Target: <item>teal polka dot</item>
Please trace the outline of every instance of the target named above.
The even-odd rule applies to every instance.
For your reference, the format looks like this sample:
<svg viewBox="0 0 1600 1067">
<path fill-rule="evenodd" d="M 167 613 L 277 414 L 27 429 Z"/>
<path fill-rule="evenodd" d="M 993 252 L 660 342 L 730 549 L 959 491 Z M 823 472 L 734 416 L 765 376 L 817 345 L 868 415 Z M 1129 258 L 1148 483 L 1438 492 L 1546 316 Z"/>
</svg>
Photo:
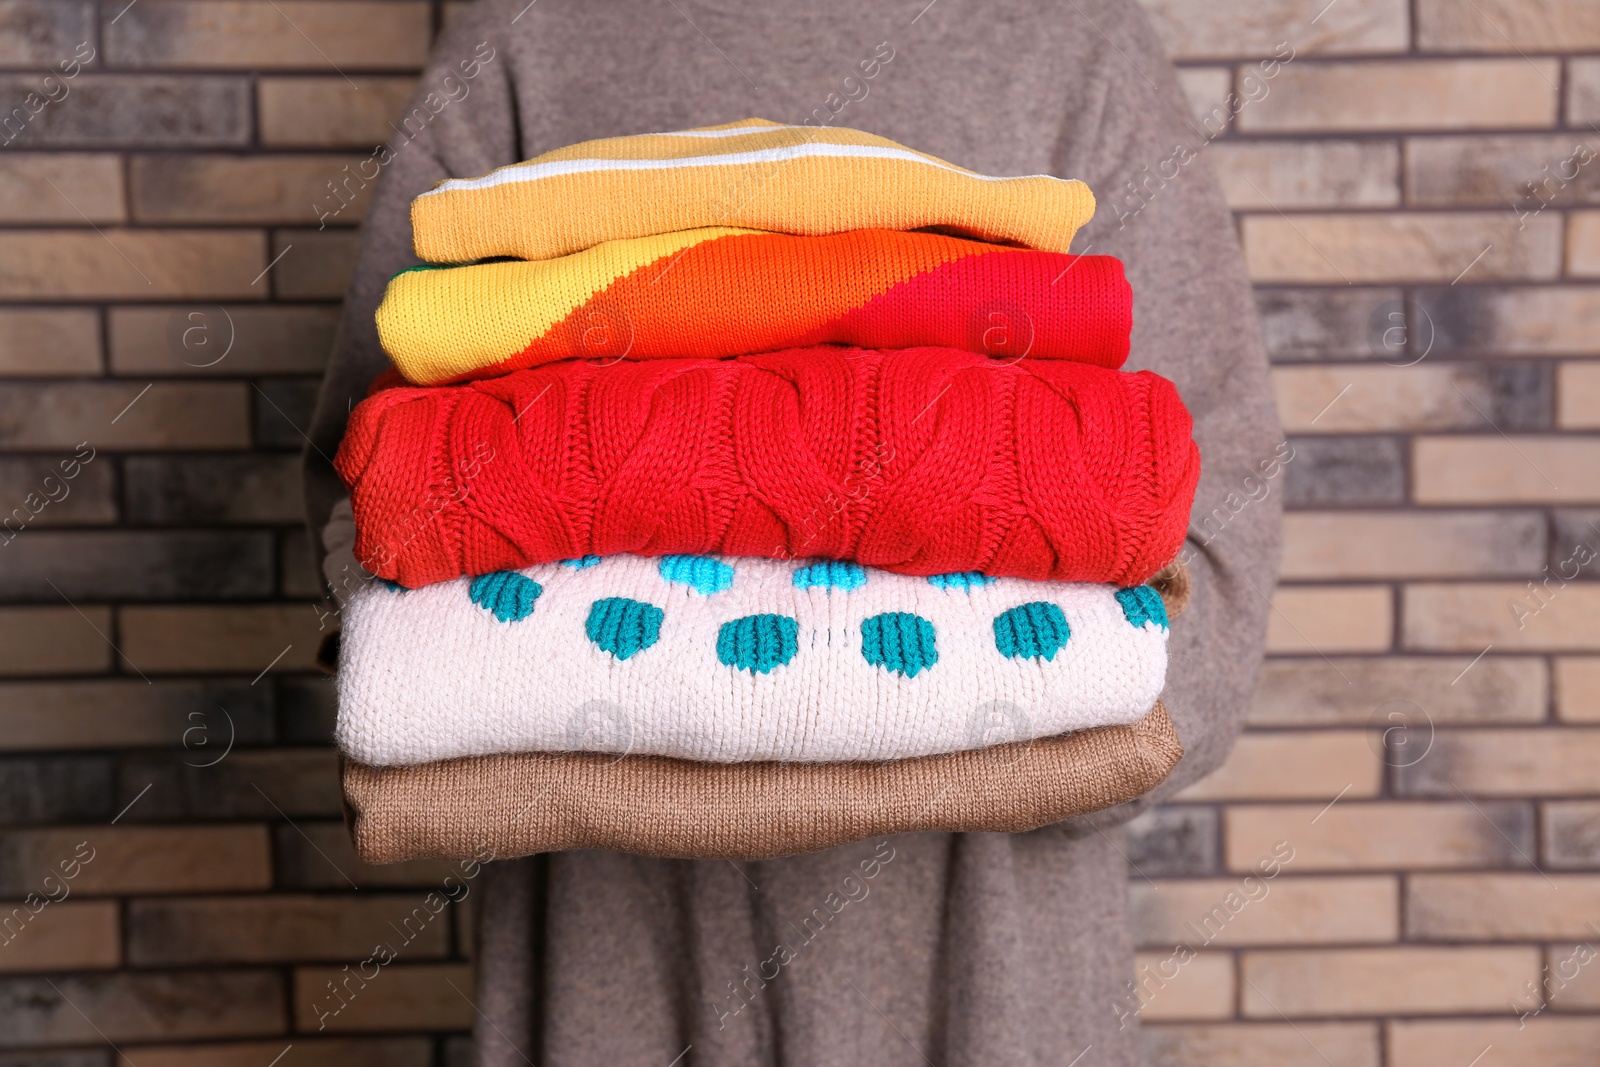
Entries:
<svg viewBox="0 0 1600 1067">
<path fill-rule="evenodd" d="M 610 653 L 620 660 L 625 660 L 655 644 L 659 638 L 660 627 L 664 617 L 664 610 L 654 605 L 622 597 L 612 597 L 595 601 L 586 620 L 586 635 L 602 650 Z"/>
<path fill-rule="evenodd" d="M 489 611 L 501 622 L 518 622 L 532 614 L 536 600 L 542 593 L 542 587 L 538 582 L 511 571 L 499 571 L 477 577 L 470 583 L 469 596 L 472 602 Z"/>
<path fill-rule="evenodd" d="M 1138 586 L 1118 590 L 1113 594 L 1119 603 L 1128 622 L 1136 628 L 1141 628 L 1149 621 L 1164 629 L 1168 628 L 1168 620 L 1164 604 L 1157 592 L 1149 586 Z"/>
<path fill-rule="evenodd" d="M 993 624 L 996 648 L 1004 655 L 1013 659 L 1040 659 L 1052 661 L 1057 652 L 1067 644 L 1070 636 L 1070 629 L 1064 614 L 1056 604 L 1045 602 L 1032 602 L 1009 610 L 996 617 Z"/>
<path fill-rule="evenodd" d="M 789 662 L 797 652 L 797 621 L 791 617 L 773 614 L 761 614 L 742 617 L 725 623 L 720 627 L 717 642 L 717 656 L 723 664 L 755 673 L 766 673 Z"/>
<path fill-rule="evenodd" d="M 792 582 L 795 588 L 804 589 L 819 587 L 852 590 L 860 587 L 867 582 L 866 570 L 860 565 L 852 562 L 827 560 L 801 567 L 792 573 Z"/>
<path fill-rule="evenodd" d="M 966 571 L 928 576 L 928 582 L 938 588 L 946 590 L 958 589 L 967 590 L 992 584 L 998 579 L 976 571 Z"/>
<path fill-rule="evenodd" d="M 711 595 L 728 589 L 733 582 L 734 570 L 730 565 L 708 556 L 694 555 L 669 555 L 661 558 L 658 565 L 659 575 L 667 581 L 691 586 L 704 595 Z"/>
<path fill-rule="evenodd" d="M 867 662 L 911 678 L 934 665 L 938 660 L 934 625 L 928 620 L 912 613 L 890 612 L 866 618 L 862 625 L 863 640 L 862 653 Z"/>
<path fill-rule="evenodd" d="M 595 566 L 601 562 L 601 556 L 592 554 L 587 554 L 583 556 L 571 559 L 561 560 L 562 565 L 568 567 L 576 569 L 584 569 Z"/>
</svg>

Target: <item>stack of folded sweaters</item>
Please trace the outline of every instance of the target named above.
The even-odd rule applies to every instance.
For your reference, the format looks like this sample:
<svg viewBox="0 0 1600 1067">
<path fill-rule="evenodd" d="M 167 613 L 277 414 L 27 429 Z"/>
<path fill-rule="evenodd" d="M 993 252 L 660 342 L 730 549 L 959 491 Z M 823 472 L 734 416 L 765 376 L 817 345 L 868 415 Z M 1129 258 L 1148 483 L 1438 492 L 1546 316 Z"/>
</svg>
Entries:
<svg viewBox="0 0 1600 1067">
<path fill-rule="evenodd" d="M 726 126 L 586 142 L 470 180 L 446 180 L 412 204 L 417 266 L 392 279 L 376 321 L 393 366 L 354 410 L 335 465 L 352 492 L 342 540 L 375 576 L 345 605 L 338 687 L 344 786 L 358 850 L 370 862 L 598 847 L 667 856 L 754 858 L 800 853 L 890 832 L 1024 830 L 1137 797 L 1162 780 L 1182 753 L 1162 705 L 1169 621 L 1188 594 L 1178 555 L 1200 469 L 1189 417 L 1171 383 L 1149 372 L 1125 373 L 1132 297 L 1117 259 L 1066 254 L 1094 201 L 1082 183 L 1049 177 L 988 178 L 862 132 L 747 121 Z"/>
</svg>

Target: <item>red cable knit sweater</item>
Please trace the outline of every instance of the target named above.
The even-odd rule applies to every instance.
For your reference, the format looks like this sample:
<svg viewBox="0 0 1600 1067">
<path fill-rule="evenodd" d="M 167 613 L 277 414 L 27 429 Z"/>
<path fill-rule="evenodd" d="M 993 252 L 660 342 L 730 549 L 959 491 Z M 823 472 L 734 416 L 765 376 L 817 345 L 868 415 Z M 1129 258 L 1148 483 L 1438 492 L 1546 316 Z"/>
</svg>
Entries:
<svg viewBox="0 0 1600 1067">
<path fill-rule="evenodd" d="M 1200 467 L 1189 416 L 1172 384 L 1151 372 L 1123 373 L 1065 361 L 1001 361 L 941 347 L 883 351 L 823 346 L 723 360 L 681 359 L 635 362 L 564 361 L 450 388 L 384 387 L 355 408 L 335 464 L 352 492 L 360 560 L 376 573 L 409 586 L 597 553 L 698 553 L 838 558 L 915 575 L 970 571 L 1037 579 L 1139 584 L 1174 557 L 1182 543 Z"/>
</svg>

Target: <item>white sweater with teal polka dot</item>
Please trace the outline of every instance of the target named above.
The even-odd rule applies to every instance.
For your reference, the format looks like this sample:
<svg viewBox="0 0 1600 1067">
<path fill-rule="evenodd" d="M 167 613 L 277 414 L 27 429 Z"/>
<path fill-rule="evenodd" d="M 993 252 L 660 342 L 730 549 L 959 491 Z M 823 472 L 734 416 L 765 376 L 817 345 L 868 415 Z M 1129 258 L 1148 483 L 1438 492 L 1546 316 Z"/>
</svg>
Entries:
<svg viewBox="0 0 1600 1067">
<path fill-rule="evenodd" d="M 397 765 L 499 753 L 581 751 L 664 755 L 712 762 L 885 760 L 929 755 L 1136 721 L 1150 710 L 1164 686 L 1168 619 L 1154 589 L 987 578 L 973 573 L 916 578 L 843 563 L 690 556 L 586 558 L 405 590 L 380 581 L 358 591 L 346 607 L 340 659 L 338 741 L 347 755 L 367 765 Z"/>
</svg>

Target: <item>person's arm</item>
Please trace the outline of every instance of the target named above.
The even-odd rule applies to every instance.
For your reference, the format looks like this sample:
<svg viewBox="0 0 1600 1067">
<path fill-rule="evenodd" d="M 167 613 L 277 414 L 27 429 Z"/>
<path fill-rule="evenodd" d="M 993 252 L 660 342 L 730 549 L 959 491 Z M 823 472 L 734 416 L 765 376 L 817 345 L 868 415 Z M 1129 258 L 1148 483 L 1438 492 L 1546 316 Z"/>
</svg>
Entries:
<svg viewBox="0 0 1600 1067">
<path fill-rule="evenodd" d="M 510 59 L 498 5 L 474 4 L 455 15 L 435 46 L 427 68 L 388 145 L 352 172 L 360 179 L 378 171 L 328 368 L 322 383 L 303 461 L 304 487 L 313 554 L 320 575 L 324 548 L 321 535 L 333 505 L 347 492 L 332 466 L 352 406 L 363 398 L 374 378 L 391 365 L 377 338 L 374 312 L 392 275 L 415 262 L 409 212 L 412 199 L 448 177 L 472 177 L 522 159 Z"/>
<path fill-rule="evenodd" d="M 1257 318 L 1232 218 L 1209 168 L 1205 127 L 1191 121 L 1189 106 L 1154 34 L 1129 0 L 1076 0 L 1061 15 L 1080 24 L 1097 68 L 1075 79 L 1084 96 L 1071 102 L 1072 127 L 1062 132 L 1055 173 L 1088 181 L 1099 202 L 1094 221 L 1079 234 L 1073 250 L 1121 257 L 1134 292 L 1134 332 L 1128 369 L 1151 369 L 1175 382 L 1192 415 L 1203 467 L 1184 553 L 1194 581 L 1193 601 L 1172 629 L 1165 702 L 1187 753 L 1167 782 L 1146 798 L 1099 815 L 1097 822 L 1126 819 L 1216 769 L 1237 736 L 1259 669 L 1278 562 L 1284 455 Z"/>
</svg>

